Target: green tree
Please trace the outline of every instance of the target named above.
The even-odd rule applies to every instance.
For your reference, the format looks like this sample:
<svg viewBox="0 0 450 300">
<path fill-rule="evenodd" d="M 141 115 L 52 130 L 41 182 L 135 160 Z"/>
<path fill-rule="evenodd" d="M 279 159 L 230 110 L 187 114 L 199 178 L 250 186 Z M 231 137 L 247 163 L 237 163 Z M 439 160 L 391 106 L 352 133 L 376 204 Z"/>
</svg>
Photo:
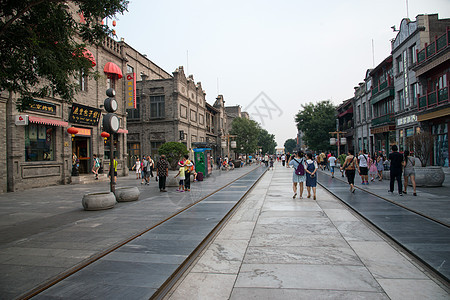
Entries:
<svg viewBox="0 0 450 300">
<path fill-rule="evenodd" d="M 84 57 L 83 52 L 86 44 L 100 44 L 111 31 L 99 22 L 104 18 L 113 16 L 117 13 L 122 13 L 127 10 L 128 0 L 74 0 L 70 1 L 56 0 L 51 1 L 37 0 L 5 0 L 0 2 L 0 89 L 20 94 L 18 109 L 24 109 L 36 97 L 59 97 L 64 101 L 69 102 L 73 101 L 77 86 L 75 79 L 82 69 L 88 75 L 92 75 L 92 64 L 90 60 Z"/>
<path fill-rule="evenodd" d="M 325 101 L 321 101 L 316 104 L 310 103 L 303 105 L 301 110 L 297 114 L 295 118 L 297 128 L 304 133 L 304 139 L 309 149 L 318 150 L 324 150 L 331 149 L 329 142 L 330 135 L 329 132 L 335 131 L 336 121 L 335 122 L 336 109 L 329 99 Z"/>
<path fill-rule="evenodd" d="M 259 133 L 258 142 L 258 146 L 262 147 L 262 153 L 264 153 L 275 154 L 276 150 L 277 143 L 275 141 L 275 137 L 274 135 L 269 133 L 267 130 L 260 128 Z"/>
<path fill-rule="evenodd" d="M 171 170 L 176 170 L 178 161 L 180 160 L 182 156 L 188 154 L 189 152 L 184 144 L 179 142 L 168 142 L 161 145 L 161 146 L 158 150 L 159 155 L 165 155 L 167 160 L 169 163 Z"/>
<path fill-rule="evenodd" d="M 247 119 L 238 117 L 234 119 L 231 125 L 232 127 L 229 134 L 236 135 L 236 139 L 237 149 L 241 149 L 242 147 L 244 153 L 248 154 L 256 152 L 258 144 L 258 139 L 259 135 L 260 127 L 258 123 L 252 120 Z"/>
<path fill-rule="evenodd" d="M 286 140 L 284 144 L 285 152 L 287 153 L 289 153 L 287 152 L 292 153 L 296 147 L 297 143 L 295 139 L 289 139 L 287 140 Z"/>
</svg>

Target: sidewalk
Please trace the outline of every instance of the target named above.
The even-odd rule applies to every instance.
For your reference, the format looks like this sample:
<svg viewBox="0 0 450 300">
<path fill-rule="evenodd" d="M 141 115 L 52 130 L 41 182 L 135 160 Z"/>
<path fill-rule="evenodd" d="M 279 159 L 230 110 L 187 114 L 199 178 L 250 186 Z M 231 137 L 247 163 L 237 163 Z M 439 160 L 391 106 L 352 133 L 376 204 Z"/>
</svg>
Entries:
<svg viewBox="0 0 450 300">
<path fill-rule="evenodd" d="M 369 182 L 369 185 L 362 185 L 360 176 L 357 174 L 355 177 L 355 185 L 357 188 L 365 190 L 415 211 L 432 218 L 450 227 L 450 171 L 445 168 L 446 176 L 442 187 L 417 187 L 417 196 L 412 196 L 412 186 L 408 186 L 406 195 L 398 196 L 397 185 L 396 181 L 393 194 L 388 193 L 390 182 L 389 180 L 377 181 Z M 347 178 L 342 176 L 338 169 L 333 180 L 341 180 L 347 183 Z M 331 178 L 331 173 L 328 171 L 323 171 L 322 174 Z"/>
<path fill-rule="evenodd" d="M 167 298 L 171 300 L 186 299 L 364 299 L 449 299 L 449 292 L 438 281 L 434 281 L 416 261 L 351 211 L 336 198 L 319 186 L 317 201 L 309 199 L 292 199 L 292 191 L 291 187 L 292 169 L 284 168 L 277 164 L 274 171 L 269 171 L 246 198 L 240 208 L 178 285 Z M 326 174 L 319 174 L 319 179 Z"/>
<path fill-rule="evenodd" d="M 12 299 L 35 288 L 50 279 L 113 247 L 134 235 L 152 227 L 190 204 L 194 203 L 257 167 L 251 166 L 228 171 L 214 170 L 213 174 L 202 182 L 191 183 L 191 192 L 179 193 L 173 188 L 169 188 L 167 193 L 160 193 L 157 182 L 153 179 L 150 186 L 141 185 L 134 175 L 118 178 L 118 186 L 137 186 L 141 193 L 139 201 L 116 204 L 114 209 L 98 211 L 84 211 L 81 202 L 83 195 L 87 193 L 109 190 L 109 182 L 97 182 L 93 184 L 83 184 L 46 187 L 0 195 L 0 273 L 0 299 Z"/>
</svg>

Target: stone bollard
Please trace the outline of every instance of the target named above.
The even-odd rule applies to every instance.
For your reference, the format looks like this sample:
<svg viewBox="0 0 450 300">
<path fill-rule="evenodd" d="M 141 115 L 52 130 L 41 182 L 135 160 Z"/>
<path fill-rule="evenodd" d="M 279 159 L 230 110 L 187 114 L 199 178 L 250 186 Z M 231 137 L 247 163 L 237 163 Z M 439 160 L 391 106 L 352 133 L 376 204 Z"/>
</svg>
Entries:
<svg viewBox="0 0 450 300">
<path fill-rule="evenodd" d="M 82 204 L 85 210 L 102 210 L 109 209 L 114 207 L 116 202 L 116 198 L 114 194 L 111 192 L 99 192 L 95 193 L 91 193 L 83 195 Z"/>
<path fill-rule="evenodd" d="M 120 187 L 115 189 L 115 195 L 117 202 L 124 202 L 137 201 L 139 198 L 140 193 L 137 187 Z"/>
</svg>

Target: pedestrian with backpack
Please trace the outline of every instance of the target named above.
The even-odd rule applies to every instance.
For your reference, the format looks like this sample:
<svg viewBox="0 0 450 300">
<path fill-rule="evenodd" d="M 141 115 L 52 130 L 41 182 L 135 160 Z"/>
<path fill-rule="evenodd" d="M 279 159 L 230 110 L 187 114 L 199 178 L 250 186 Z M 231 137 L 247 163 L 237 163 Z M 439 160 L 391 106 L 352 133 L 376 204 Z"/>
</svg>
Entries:
<svg viewBox="0 0 450 300">
<path fill-rule="evenodd" d="M 308 152 L 307 155 L 307 159 L 305 163 L 306 169 L 305 167 L 306 177 L 306 185 L 308 194 L 307 198 L 311 198 L 311 187 L 313 191 L 313 199 L 316 200 L 316 192 L 317 178 L 316 173 L 318 168 L 318 164 L 317 163 L 313 158 L 312 153 Z"/>
<path fill-rule="evenodd" d="M 299 184 L 300 194 L 300 199 L 302 199 L 303 190 L 303 186 L 306 179 L 304 164 L 304 154 L 301 150 L 294 155 L 291 155 L 288 162 L 288 166 L 292 166 L 294 170 L 293 175 L 293 193 L 294 191 L 293 199 L 295 199 L 297 195 L 297 183 Z"/>
</svg>

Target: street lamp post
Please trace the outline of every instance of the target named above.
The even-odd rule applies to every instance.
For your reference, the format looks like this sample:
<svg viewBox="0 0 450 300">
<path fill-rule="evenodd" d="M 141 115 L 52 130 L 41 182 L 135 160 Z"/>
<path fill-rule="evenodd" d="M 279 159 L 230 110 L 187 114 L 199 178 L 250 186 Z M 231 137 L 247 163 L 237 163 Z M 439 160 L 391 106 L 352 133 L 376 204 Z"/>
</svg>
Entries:
<svg viewBox="0 0 450 300">
<path fill-rule="evenodd" d="M 337 150 L 337 157 L 339 157 L 340 153 L 340 135 L 344 134 L 347 132 L 339 131 L 340 130 L 333 132 L 329 132 L 330 134 L 338 136 L 337 137 L 337 142 L 336 140 Z M 331 139 L 330 142 L 331 144 Z"/>
</svg>

